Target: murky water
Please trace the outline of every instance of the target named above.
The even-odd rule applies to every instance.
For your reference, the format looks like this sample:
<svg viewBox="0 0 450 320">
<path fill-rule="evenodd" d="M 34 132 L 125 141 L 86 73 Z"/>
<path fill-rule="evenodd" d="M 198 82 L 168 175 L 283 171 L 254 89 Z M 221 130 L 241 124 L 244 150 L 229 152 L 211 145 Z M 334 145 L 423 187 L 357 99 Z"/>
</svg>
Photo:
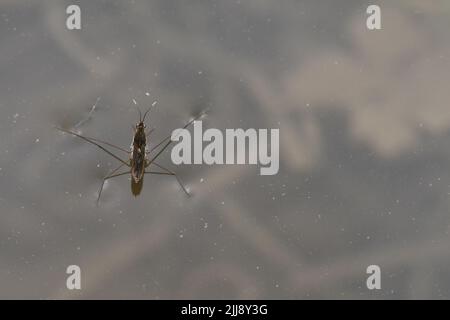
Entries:
<svg viewBox="0 0 450 320">
<path fill-rule="evenodd" d="M 70 31 L 65 28 L 66 5 L 59 1 L 3 1 L 0 7 L 0 298 L 410 298 L 449 298 L 450 148 L 450 41 L 448 37 L 450 8 L 446 1 L 398 1 L 382 4 L 382 30 L 370 32 L 365 28 L 366 1 L 160 1 L 81 1 L 82 30 Z M 172 165 L 169 151 L 159 161 L 177 172 L 194 195 L 188 199 L 172 177 L 147 176 L 140 197 L 132 197 L 128 175 L 107 182 L 98 208 L 95 203 L 102 177 L 117 165 L 116 160 L 85 142 L 57 131 L 54 126 L 70 128 L 81 121 L 80 132 L 128 148 L 138 116 L 132 98 L 144 109 L 155 101 L 159 102 L 148 117 L 148 125 L 155 128 L 149 139 L 153 145 L 204 108 L 210 110 L 203 124 L 210 128 L 280 128 L 280 170 L 277 176 L 260 176 L 258 166 Z M 69 291 L 66 287 L 66 266 L 78 264 L 82 271 L 82 291 Z M 366 287 L 366 266 L 379 265 L 382 272 L 382 290 L 369 291 Z M 89 112 L 99 98 L 95 112 Z"/>
</svg>

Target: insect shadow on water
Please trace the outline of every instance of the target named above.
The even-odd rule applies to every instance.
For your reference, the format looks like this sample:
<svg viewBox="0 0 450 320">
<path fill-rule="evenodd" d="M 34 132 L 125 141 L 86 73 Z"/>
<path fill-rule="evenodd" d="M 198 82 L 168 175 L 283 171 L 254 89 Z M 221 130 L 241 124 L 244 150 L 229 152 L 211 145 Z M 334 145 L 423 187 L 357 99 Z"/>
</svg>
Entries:
<svg viewBox="0 0 450 320">
<path fill-rule="evenodd" d="M 117 160 L 122 163 L 118 167 L 112 170 L 104 177 L 99 190 L 96 202 L 98 206 L 105 182 L 109 179 L 129 174 L 131 174 L 131 191 L 134 196 L 139 196 L 143 186 L 144 175 L 148 174 L 159 175 L 166 175 L 175 177 L 182 189 L 189 197 L 190 195 L 180 180 L 176 173 L 156 162 L 157 159 L 166 149 L 172 142 L 170 134 L 154 146 L 149 149 L 147 145 L 147 138 L 153 132 L 153 128 L 147 132 L 145 131 L 146 127 L 144 121 L 151 108 L 150 106 L 143 116 L 139 108 L 139 122 L 133 127 L 134 133 L 130 151 L 108 142 L 95 138 L 85 136 L 72 131 L 57 127 L 55 128 L 61 131 L 78 137 L 96 146 Z M 129 154 L 129 159 L 125 160 L 109 150 L 105 146 L 111 147 L 122 152 Z M 205 115 L 205 111 L 202 111 L 185 125 L 183 129 L 187 128 L 195 121 Z M 117 172 L 125 166 L 129 168 L 123 172 Z M 150 171 L 150 166 L 157 167 Z M 155 151 L 157 151 L 154 155 L 150 155 Z"/>
</svg>

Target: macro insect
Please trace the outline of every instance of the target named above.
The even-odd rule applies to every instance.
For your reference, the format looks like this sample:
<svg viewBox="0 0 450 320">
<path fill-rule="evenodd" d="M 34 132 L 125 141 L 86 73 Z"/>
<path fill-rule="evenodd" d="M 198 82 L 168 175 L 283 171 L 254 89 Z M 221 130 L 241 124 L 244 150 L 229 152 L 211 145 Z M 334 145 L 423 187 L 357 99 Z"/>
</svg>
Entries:
<svg viewBox="0 0 450 320">
<path fill-rule="evenodd" d="M 56 129 L 80 138 L 89 143 L 96 146 L 117 160 L 121 163 L 118 167 L 112 170 L 104 177 L 99 190 L 96 204 L 98 206 L 105 182 L 109 179 L 129 174 L 131 174 L 131 191 L 134 196 L 140 195 L 143 185 L 144 175 L 148 174 L 159 175 L 166 175 L 175 177 L 182 189 L 189 197 L 189 193 L 178 177 L 176 173 L 156 162 L 157 159 L 166 149 L 173 142 L 170 135 L 166 137 L 153 147 L 149 149 L 147 143 L 147 139 L 153 130 L 146 131 L 145 119 L 150 110 L 151 106 L 143 116 L 139 108 L 139 122 L 133 128 L 134 132 L 130 151 L 108 142 L 95 138 L 85 136 L 72 131 L 57 127 Z M 129 158 L 125 160 L 109 150 L 104 146 L 108 146 L 128 154 Z M 183 130 L 204 115 L 203 111 L 184 126 Z M 117 172 L 126 165 L 126 170 L 122 172 Z M 156 151 L 154 155 L 151 154 Z"/>
</svg>

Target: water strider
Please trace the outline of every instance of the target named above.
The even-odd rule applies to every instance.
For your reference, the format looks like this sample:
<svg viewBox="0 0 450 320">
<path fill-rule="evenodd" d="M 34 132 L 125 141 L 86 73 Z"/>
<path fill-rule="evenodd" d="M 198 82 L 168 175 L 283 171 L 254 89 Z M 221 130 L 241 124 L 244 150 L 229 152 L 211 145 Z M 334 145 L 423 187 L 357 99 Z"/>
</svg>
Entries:
<svg viewBox="0 0 450 320">
<path fill-rule="evenodd" d="M 105 181 L 112 178 L 128 174 L 131 174 L 131 191 L 134 196 L 139 195 L 142 189 L 144 177 L 145 174 L 166 175 L 174 176 L 185 193 L 189 196 L 189 193 L 174 172 L 155 162 L 155 161 L 173 141 L 171 139 L 171 134 L 150 149 L 148 149 L 147 142 L 147 137 L 153 130 L 146 132 L 145 118 L 150 110 L 150 107 L 142 116 L 141 112 L 138 108 L 139 114 L 139 122 L 133 127 L 134 133 L 130 151 L 105 141 L 90 137 L 87 137 L 72 131 L 57 127 L 56 128 L 61 131 L 78 137 L 98 147 L 121 163 L 118 167 L 111 171 L 104 177 L 98 193 L 97 204 L 98 205 L 104 185 Z M 129 159 L 125 160 L 118 156 L 114 153 L 104 147 L 103 145 L 111 147 L 126 153 L 129 155 Z M 185 129 L 198 119 L 204 115 L 203 111 L 182 127 Z M 116 173 L 124 166 L 128 167 L 127 171 Z M 145 170 L 151 166 L 153 166 L 159 169 L 158 171 L 152 170 Z M 151 153 L 161 147 L 156 154 L 150 157 Z"/>
</svg>

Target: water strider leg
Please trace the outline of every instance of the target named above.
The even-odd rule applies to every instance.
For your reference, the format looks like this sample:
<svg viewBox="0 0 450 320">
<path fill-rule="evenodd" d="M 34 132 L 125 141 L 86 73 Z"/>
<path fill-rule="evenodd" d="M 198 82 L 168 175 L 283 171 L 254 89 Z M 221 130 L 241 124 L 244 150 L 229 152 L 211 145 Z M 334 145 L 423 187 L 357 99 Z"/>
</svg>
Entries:
<svg viewBox="0 0 450 320">
<path fill-rule="evenodd" d="M 105 152 L 115 158 L 123 164 L 129 166 L 130 166 L 130 164 L 104 147 L 92 140 L 91 139 L 81 135 L 72 131 L 63 129 L 58 127 L 55 128 L 63 132 L 65 132 L 80 138 L 98 147 Z"/>
<path fill-rule="evenodd" d="M 149 171 L 145 171 L 144 174 L 148 174 L 165 175 L 174 176 L 176 177 L 178 182 L 187 196 L 190 196 L 190 194 L 186 189 L 180 182 L 177 177 L 177 175 L 173 172 L 163 172 Z"/>
<path fill-rule="evenodd" d="M 157 158 L 173 141 L 171 140 L 167 142 L 163 147 L 149 162 L 150 163 L 157 159 Z M 185 125 L 182 129 L 184 129 L 191 125 L 193 122 L 197 120 L 205 114 L 205 111 L 202 111 L 195 117 Z M 152 148 L 151 148 L 149 152 L 152 152 L 166 141 L 171 138 L 171 135 L 169 135 L 160 142 L 155 146 Z"/>
<path fill-rule="evenodd" d="M 146 132 L 146 141 L 148 141 L 150 134 L 155 130 L 153 127 L 152 130 L 151 128 L 147 134 Z M 150 153 L 150 150 L 148 150 L 147 146 L 145 152 L 146 155 Z"/>
<path fill-rule="evenodd" d="M 190 196 L 189 192 L 187 190 L 184 185 L 181 181 L 176 173 L 170 170 L 155 162 L 153 162 L 149 164 L 152 164 L 156 166 L 162 170 L 163 170 L 168 173 L 174 176 L 179 184 L 186 194 Z"/>
<path fill-rule="evenodd" d="M 152 128 L 147 132 L 146 137 L 148 139 L 150 135 L 155 129 L 156 128 Z"/>
<path fill-rule="evenodd" d="M 125 148 L 120 147 L 108 142 L 95 138 L 84 136 L 84 137 L 96 142 L 101 143 L 102 143 L 109 146 L 121 151 L 126 152 L 124 153 L 130 154 L 131 152 L 130 150 L 126 150 Z"/>
<path fill-rule="evenodd" d="M 97 207 L 99 202 L 99 201 L 104 185 L 105 181 L 114 177 L 120 176 L 125 174 L 129 174 L 130 172 L 130 170 L 117 174 L 114 173 L 124 166 L 124 164 L 121 164 L 116 168 L 108 173 L 103 179 L 102 183 L 99 190 L 97 201 Z"/>
</svg>

